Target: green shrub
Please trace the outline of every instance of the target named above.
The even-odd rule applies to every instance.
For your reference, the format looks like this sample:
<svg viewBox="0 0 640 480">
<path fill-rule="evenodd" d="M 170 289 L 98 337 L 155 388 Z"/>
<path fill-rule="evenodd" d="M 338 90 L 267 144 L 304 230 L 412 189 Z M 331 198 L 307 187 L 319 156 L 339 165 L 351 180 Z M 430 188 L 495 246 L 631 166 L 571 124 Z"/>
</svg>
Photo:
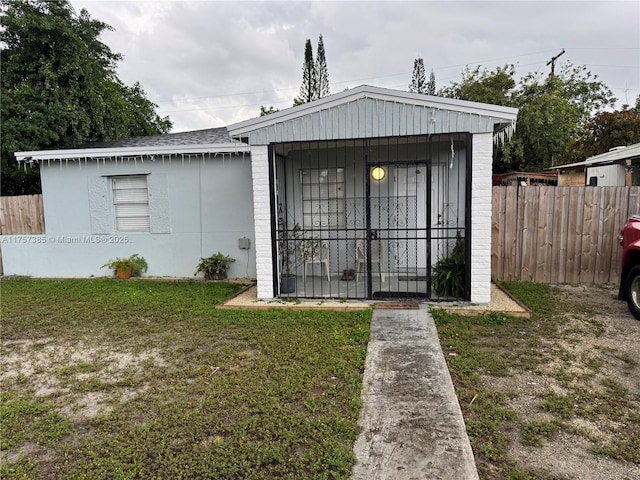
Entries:
<svg viewBox="0 0 640 480">
<path fill-rule="evenodd" d="M 201 258 L 196 271 L 194 274 L 203 273 L 206 280 L 220 280 L 227 277 L 227 271 L 229 267 L 229 264 L 235 262 L 235 259 L 229 256 L 225 256 L 219 252 L 209 257 Z"/>
<path fill-rule="evenodd" d="M 110 260 L 100 268 L 108 268 L 112 270 L 114 275 L 117 275 L 118 269 L 129 270 L 131 271 L 131 276 L 138 277 L 148 270 L 148 265 L 146 260 L 138 254 L 134 254 L 127 258 L 117 258 L 114 260 Z"/>
<path fill-rule="evenodd" d="M 458 231 L 456 238 L 456 243 L 450 255 L 440 260 L 434 265 L 432 275 L 432 285 L 437 295 L 444 297 L 463 298 L 465 293 L 465 249 L 464 240 Z"/>
</svg>

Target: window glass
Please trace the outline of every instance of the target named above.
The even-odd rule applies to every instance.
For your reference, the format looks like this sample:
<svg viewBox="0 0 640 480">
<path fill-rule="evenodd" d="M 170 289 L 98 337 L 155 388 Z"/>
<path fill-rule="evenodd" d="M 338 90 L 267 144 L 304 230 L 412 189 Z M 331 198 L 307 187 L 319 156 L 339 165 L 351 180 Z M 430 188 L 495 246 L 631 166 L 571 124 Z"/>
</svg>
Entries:
<svg viewBox="0 0 640 480">
<path fill-rule="evenodd" d="M 302 187 L 303 221 L 304 228 L 345 228 L 344 168 L 326 168 L 324 169 L 308 169 L 300 171 L 300 182 Z"/>
<path fill-rule="evenodd" d="M 112 177 L 113 201 L 115 212 L 115 229 L 118 231 L 129 232 L 150 232 L 150 227 L 149 208 L 147 182 L 147 175 L 133 175 L 131 176 L 118 176 Z"/>
</svg>

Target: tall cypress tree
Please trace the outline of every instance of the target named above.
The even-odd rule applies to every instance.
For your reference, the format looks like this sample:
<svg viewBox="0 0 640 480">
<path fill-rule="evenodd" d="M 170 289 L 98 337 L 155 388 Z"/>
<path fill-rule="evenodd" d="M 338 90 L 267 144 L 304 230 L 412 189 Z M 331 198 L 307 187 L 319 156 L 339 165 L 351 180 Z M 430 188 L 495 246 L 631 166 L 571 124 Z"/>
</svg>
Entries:
<svg viewBox="0 0 640 480">
<path fill-rule="evenodd" d="M 330 95 L 329 78 L 325 55 L 325 51 L 322 34 L 320 34 L 317 47 L 316 66 L 316 84 L 317 94 L 316 98 L 322 98 Z"/>
<path fill-rule="evenodd" d="M 430 74 L 425 93 L 428 95 L 436 95 L 436 86 L 435 75 L 432 69 Z"/>
<path fill-rule="evenodd" d="M 294 106 L 309 102 L 317 98 L 316 73 L 316 67 L 313 58 L 313 52 L 310 39 L 307 39 L 305 46 L 305 56 L 303 66 L 303 73 L 302 84 L 300 88 L 300 96 L 294 99 Z"/>
<path fill-rule="evenodd" d="M 409 93 L 417 93 L 424 94 L 426 93 L 427 85 L 425 74 L 424 62 L 422 58 L 418 57 L 414 61 L 413 73 L 411 82 L 409 85 Z"/>
</svg>

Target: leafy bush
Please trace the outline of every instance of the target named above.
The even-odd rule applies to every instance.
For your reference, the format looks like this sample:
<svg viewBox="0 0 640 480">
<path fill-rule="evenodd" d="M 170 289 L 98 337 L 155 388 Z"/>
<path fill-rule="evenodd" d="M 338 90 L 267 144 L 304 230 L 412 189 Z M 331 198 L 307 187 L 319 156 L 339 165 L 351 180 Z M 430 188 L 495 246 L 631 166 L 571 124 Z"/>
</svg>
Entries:
<svg viewBox="0 0 640 480">
<path fill-rule="evenodd" d="M 433 288 L 438 295 L 444 297 L 463 298 L 465 293 L 465 249 L 464 240 L 458 231 L 456 238 L 456 243 L 451 253 L 448 257 L 439 260 L 433 268 L 432 277 Z"/>
<path fill-rule="evenodd" d="M 226 256 L 219 252 L 209 257 L 201 257 L 200 261 L 194 274 L 203 273 L 206 280 L 220 280 L 227 277 L 227 271 L 229 267 L 229 264 L 235 262 L 235 259 L 229 256 Z"/>
<path fill-rule="evenodd" d="M 114 260 L 110 260 L 100 268 L 108 268 L 112 270 L 114 275 L 117 275 L 119 269 L 126 271 L 131 271 L 130 275 L 136 277 L 140 276 L 149 269 L 147 262 L 144 257 L 139 256 L 139 254 L 134 254 L 127 258 L 117 258 Z"/>
</svg>

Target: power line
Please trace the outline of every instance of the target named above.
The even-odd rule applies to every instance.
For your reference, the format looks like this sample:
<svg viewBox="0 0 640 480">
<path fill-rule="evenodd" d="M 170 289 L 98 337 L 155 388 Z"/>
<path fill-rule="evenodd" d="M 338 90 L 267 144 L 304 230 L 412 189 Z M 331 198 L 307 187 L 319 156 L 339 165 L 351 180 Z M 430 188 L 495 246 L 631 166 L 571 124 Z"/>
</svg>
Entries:
<svg viewBox="0 0 640 480">
<path fill-rule="evenodd" d="M 298 91 L 299 86 L 278 89 L 247 92 L 236 92 L 232 93 L 199 97 L 192 97 L 181 101 L 188 102 L 196 100 L 202 100 L 212 98 L 219 98 L 258 94 L 270 94 L 272 93 Z M 476 65 L 480 65 L 484 63 L 509 60 L 515 58 L 520 58 L 548 53 L 550 50 L 543 51 L 498 58 L 482 60 L 444 66 L 439 66 L 431 67 L 434 71 L 443 70 L 454 68 L 463 67 L 471 64 Z M 370 81 L 399 76 L 411 76 L 411 71 L 404 71 L 404 72 L 382 75 L 345 80 L 332 81 L 330 85 L 345 85 L 352 84 L 356 82 Z M 154 103 L 158 103 L 176 102 L 173 99 L 154 100 Z"/>
<path fill-rule="evenodd" d="M 168 110 L 159 107 L 159 111 L 164 114 L 198 111 L 204 112 L 249 107 L 258 107 L 266 103 L 275 107 L 283 108 L 287 108 L 291 106 L 290 100 L 283 100 L 281 101 L 271 101 L 256 103 L 231 104 L 207 108 L 203 106 L 195 106 L 192 108 L 180 108 Z M 177 103 L 189 103 L 199 100 L 228 98 L 231 99 L 245 95 L 270 94 L 281 92 L 297 92 L 298 87 L 291 87 L 268 90 L 244 92 L 197 97 L 180 100 L 168 100 L 167 103 L 171 102 L 174 106 Z M 342 85 L 389 78 L 399 76 L 409 76 L 411 72 L 403 72 L 371 77 L 365 77 L 356 79 L 332 82 L 332 85 Z M 549 50 L 508 57 L 504 57 L 476 62 L 471 62 L 474 64 L 479 64 L 506 60 L 512 58 L 518 58 L 536 55 L 549 52 Z M 434 71 L 442 70 L 469 65 L 468 63 L 445 66 L 439 66 L 433 67 Z M 537 71 L 539 73 L 544 64 L 540 64 L 536 62 L 517 65 L 518 68 L 522 68 L 532 65 L 540 65 Z M 459 77 L 437 78 L 438 83 L 443 84 L 452 81 Z M 634 68 L 634 66 L 592 65 L 585 65 L 589 67 L 607 67 Z M 635 91 L 639 89 L 631 87 L 608 87 L 614 90 L 630 90 Z M 390 88 L 404 88 L 404 84 L 394 84 L 387 87 Z M 557 59 L 565 50 L 551 59 Z M 640 50 L 635 48 L 624 48 L 630 50 Z M 615 49 L 613 48 L 602 47 L 606 49 Z M 165 108 L 171 108 L 170 104 Z M 550 59 L 547 65 L 551 63 Z"/>
</svg>

